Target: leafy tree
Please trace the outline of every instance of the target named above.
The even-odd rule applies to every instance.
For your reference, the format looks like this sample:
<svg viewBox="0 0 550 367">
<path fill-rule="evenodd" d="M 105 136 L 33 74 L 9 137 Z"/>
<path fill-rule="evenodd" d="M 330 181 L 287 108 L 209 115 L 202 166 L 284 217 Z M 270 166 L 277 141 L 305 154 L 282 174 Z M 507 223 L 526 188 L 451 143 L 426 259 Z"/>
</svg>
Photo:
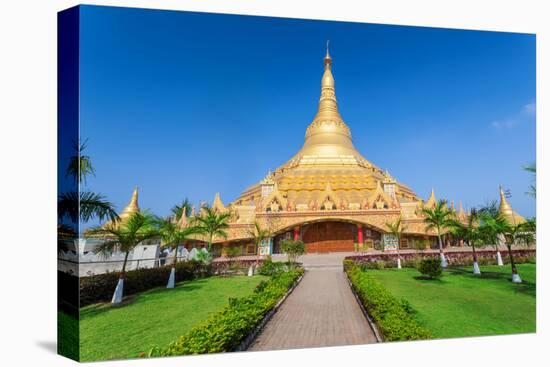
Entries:
<svg viewBox="0 0 550 367">
<path fill-rule="evenodd" d="M 442 235 L 442 231 L 450 227 L 451 223 L 454 218 L 453 212 L 448 209 L 446 200 L 439 200 L 436 204 L 434 208 L 423 208 L 422 212 L 424 215 L 424 221 L 426 224 L 426 230 L 435 230 L 437 234 L 441 263 L 442 267 L 446 267 L 447 263 L 445 259 L 443 248 Z"/>
<path fill-rule="evenodd" d="M 398 260 L 398 268 L 401 268 L 401 260 L 399 250 L 403 233 L 407 228 L 407 226 L 403 224 L 402 219 L 401 217 L 398 219 L 393 223 L 386 223 L 386 227 L 387 227 L 389 233 L 396 237 L 398 242 L 397 250 Z"/>
<path fill-rule="evenodd" d="M 229 220 L 231 216 L 230 212 L 221 213 L 214 209 L 208 206 L 204 206 L 201 211 L 200 215 L 194 218 L 196 227 L 198 228 L 200 233 L 204 234 L 207 238 L 208 250 L 210 253 L 213 240 L 218 237 L 227 238 L 227 230 L 229 227 Z"/>
<path fill-rule="evenodd" d="M 291 270 L 296 262 L 297 258 L 305 253 L 305 245 L 303 241 L 297 240 L 299 241 L 289 240 L 281 240 L 281 250 L 287 254 L 289 263 L 289 267 Z"/>
<path fill-rule="evenodd" d="M 474 265 L 473 266 L 473 274 L 480 274 L 480 271 L 476 251 L 476 246 L 480 246 L 484 243 L 480 240 L 479 221 L 479 214 L 476 208 L 472 208 L 467 218 L 466 224 L 456 219 L 451 220 L 450 225 L 452 233 L 457 237 L 461 239 L 466 243 L 472 248 Z"/>
<path fill-rule="evenodd" d="M 172 270 L 168 281 L 167 288 L 174 288 L 175 278 L 175 272 L 177 261 L 178 246 L 182 244 L 187 240 L 189 240 L 192 235 L 199 233 L 199 229 L 194 226 L 183 227 L 177 222 L 173 220 L 165 218 L 156 218 L 155 219 L 155 224 L 162 242 L 163 247 L 174 247 L 174 258 L 172 266 Z"/>
<path fill-rule="evenodd" d="M 148 213 L 136 212 L 123 221 L 115 222 L 110 222 L 103 226 L 97 226 L 90 229 L 87 233 L 88 236 L 97 237 L 101 237 L 103 241 L 99 247 L 95 251 L 106 256 L 110 256 L 113 252 L 118 251 L 124 253 L 124 260 L 118 283 L 113 296 L 112 303 L 120 303 L 122 299 L 124 282 L 126 275 L 126 267 L 129 254 L 141 243 L 158 236 L 158 231 L 155 227 L 155 217 Z"/>
</svg>

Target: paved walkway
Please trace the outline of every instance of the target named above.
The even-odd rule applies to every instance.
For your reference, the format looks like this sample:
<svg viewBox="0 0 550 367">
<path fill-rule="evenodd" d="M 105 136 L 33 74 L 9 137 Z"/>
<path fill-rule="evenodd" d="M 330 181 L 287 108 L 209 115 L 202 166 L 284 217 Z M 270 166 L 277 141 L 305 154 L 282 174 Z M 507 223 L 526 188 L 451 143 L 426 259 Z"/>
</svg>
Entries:
<svg viewBox="0 0 550 367">
<path fill-rule="evenodd" d="M 249 349 L 253 351 L 319 347 L 373 343 L 377 340 L 351 291 L 341 267 L 341 256 L 332 256 L 328 255 L 307 255 L 308 259 L 300 258 L 307 270 L 302 281 L 281 306 Z"/>
</svg>

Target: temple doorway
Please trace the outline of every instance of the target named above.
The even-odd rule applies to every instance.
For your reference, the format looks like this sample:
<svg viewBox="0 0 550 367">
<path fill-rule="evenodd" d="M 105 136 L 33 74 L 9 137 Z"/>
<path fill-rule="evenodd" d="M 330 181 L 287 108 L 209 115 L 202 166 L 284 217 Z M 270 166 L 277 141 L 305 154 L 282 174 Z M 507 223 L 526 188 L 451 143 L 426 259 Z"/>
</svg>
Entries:
<svg viewBox="0 0 550 367">
<path fill-rule="evenodd" d="M 355 249 L 355 244 L 357 240 L 357 225 L 345 222 L 319 222 L 305 226 L 302 233 L 302 239 L 305 244 L 306 253 L 348 252 L 353 252 Z"/>
</svg>

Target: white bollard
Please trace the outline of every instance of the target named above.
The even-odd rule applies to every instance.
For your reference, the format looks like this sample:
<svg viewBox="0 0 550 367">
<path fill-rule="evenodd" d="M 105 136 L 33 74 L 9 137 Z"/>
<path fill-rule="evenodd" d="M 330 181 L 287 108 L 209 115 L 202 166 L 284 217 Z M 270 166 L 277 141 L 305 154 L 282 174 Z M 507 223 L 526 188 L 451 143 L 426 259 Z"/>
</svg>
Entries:
<svg viewBox="0 0 550 367">
<path fill-rule="evenodd" d="M 440 253 L 441 263 L 442 268 L 446 268 L 447 266 L 447 262 L 443 253 Z"/>
<path fill-rule="evenodd" d="M 124 284 L 124 280 L 123 278 L 119 278 L 115 291 L 113 295 L 111 303 L 116 304 L 120 303 L 122 301 Z"/>
<path fill-rule="evenodd" d="M 473 267 L 473 274 L 478 275 L 480 275 L 481 274 L 479 266 L 477 262 L 478 261 L 474 262 Z"/>
<path fill-rule="evenodd" d="M 248 269 L 248 276 L 253 276 L 253 265 L 250 265 Z"/>
<path fill-rule="evenodd" d="M 512 277 L 512 282 L 515 283 L 522 283 L 522 281 L 519 275 L 520 274 L 513 274 Z"/>
<path fill-rule="evenodd" d="M 401 260 L 399 257 L 397 260 L 397 268 L 400 269 L 402 268 L 401 264 Z"/>
<path fill-rule="evenodd" d="M 167 288 L 174 288 L 175 286 L 175 269 L 176 268 L 172 267 L 169 278 L 166 289 Z"/>
<path fill-rule="evenodd" d="M 503 262 L 500 252 L 501 251 L 497 251 L 497 262 L 498 266 L 502 266 L 504 265 Z"/>
</svg>

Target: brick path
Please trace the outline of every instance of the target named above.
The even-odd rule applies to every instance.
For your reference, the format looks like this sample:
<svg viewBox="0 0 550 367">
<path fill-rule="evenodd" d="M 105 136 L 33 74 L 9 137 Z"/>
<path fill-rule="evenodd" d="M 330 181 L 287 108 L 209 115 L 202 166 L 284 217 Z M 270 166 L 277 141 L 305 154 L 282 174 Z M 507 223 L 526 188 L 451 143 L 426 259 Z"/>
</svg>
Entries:
<svg viewBox="0 0 550 367">
<path fill-rule="evenodd" d="M 361 344 L 377 342 L 374 335 L 350 289 L 341 267 L 341 259 L 338 259 L 340 268 L 333 264 L 314 265 L 307 270 L 302 281 L 281 306 L 249 349 L 253 351 L 270 350 Z"/>
</svg>

